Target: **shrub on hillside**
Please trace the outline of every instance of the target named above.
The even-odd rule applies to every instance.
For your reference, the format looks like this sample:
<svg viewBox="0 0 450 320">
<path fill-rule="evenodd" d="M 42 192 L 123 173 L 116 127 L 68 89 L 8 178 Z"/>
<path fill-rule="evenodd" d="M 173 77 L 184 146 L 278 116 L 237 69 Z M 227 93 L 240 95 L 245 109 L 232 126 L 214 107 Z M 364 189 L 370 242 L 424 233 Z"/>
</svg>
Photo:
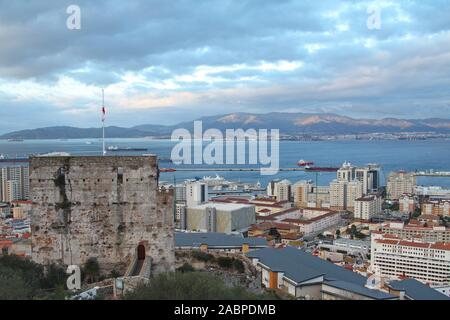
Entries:
<svg viewBox="0 0 450 320">
<path fill-rule="evenodd" d="M 195 272 L 189 272 L 187 273 L 167 273 L 161 274 L 151 279 L 149 283 L 141 285 L 134 291 L 125 295 L 125 299 L 132 300 L 248 300 L 274 298 L 274 296 L 269 294 L 259 295 L 252 293 L 241 287 L 227 287 L 222 279 L 207 273 Z"/>
</svg>

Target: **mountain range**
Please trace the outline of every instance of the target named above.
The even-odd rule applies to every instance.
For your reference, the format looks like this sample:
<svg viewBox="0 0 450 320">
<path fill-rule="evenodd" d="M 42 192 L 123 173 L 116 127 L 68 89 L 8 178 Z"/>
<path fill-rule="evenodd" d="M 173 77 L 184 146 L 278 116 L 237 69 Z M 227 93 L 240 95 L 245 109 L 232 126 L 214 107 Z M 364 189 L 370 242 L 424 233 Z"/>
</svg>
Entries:
<svg viewBox="0 0 450 320">
<path fill-rule="evenodd" d="M 259 129 L 280 129 L 280 135 L 295 135 L 312 134 L 319 135 L 342 134 L 385 133 L 418 132 L 450 133 L 450 119 L 431 118 L 425 119 L 399 119 L 395 118 L 373 119 L 358 119 L 334 114 L 290 113 L 273 112 L 265 114 L 245 113 L 234 113 L 200 118 L 203 124 L 203 131 L 213 127 L 220 130 L 241 128 L 245 130 L 250 128 Z M 101 128 L 81 128 L 65 126 L 55 126 L 11 132 L 0 136 L 0 139 L 72 139 L 101 137 Z M 112 126 L 106 128 L 107 137 L 112 138 L 166 137 L 171 135 L 172 131 L 177 128 L 185 128 L 192 132 L 193 128 L 193 120 L 173 125 L 158 125 L 150 124 L 140 125 L 128 128 Z"/>
</svg>

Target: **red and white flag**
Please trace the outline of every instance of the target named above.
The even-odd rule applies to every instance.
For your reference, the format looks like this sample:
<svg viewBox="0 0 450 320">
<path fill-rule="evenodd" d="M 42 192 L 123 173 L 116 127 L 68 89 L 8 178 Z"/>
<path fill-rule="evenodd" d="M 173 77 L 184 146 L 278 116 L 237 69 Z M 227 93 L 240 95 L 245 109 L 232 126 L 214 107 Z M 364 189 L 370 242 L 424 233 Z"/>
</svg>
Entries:
<svg viewBox="0 0 450 320">
<path fill-rule="evenodd" d="M 104 122 L 105 121 L 106 111 L 105 107 L 103 105 L 102 110 L 102 121 Z"/>
</svg>

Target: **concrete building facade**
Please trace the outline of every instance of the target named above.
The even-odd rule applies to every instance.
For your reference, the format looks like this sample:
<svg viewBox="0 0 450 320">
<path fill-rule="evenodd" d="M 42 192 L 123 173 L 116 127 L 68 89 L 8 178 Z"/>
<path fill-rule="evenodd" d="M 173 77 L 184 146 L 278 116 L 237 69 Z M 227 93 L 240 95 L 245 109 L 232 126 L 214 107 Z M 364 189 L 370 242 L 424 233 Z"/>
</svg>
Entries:
<svg viewBox="0 0 450 320">
<path fill-rule="evenodd" d="M 30 189 L 29 180 L 29 166 L 9 166 L 0 168 L 0 202 L 11 202 L 17 200 L 24 200 L 29 199 L 30 194 L 29 193 Z"/>
<path fill-rule="evenodd" d="M 368 221 L 374 216 L 382 211 L 382 199 L 379 197 L 371 195 L 373 196 L 367 196 L 359 198 L 354 201 L 355 205 L 354 210 L 354 218 Z"/>
<path fill-rule="evenodd" d="M 373 232 L 371 236 L 371 270 L 377 274 L 391 278 L 410 277 L 433 286 L 436 285 L 450 285 L 450 244 L 441 242 L 425 242 L 415 239 L 401 239 L 394 236 L 377 232 Z"/>
<path fill-rule="evenodd" d="M 245 229 L 256 222 L 255 206 L 247 204 L 209 202 L 201 205 L 187 208 L 186 219 L 186 229 L 193 231 L 228 233 Z"/>
<path fill-rule="evenodd" d="M 387 188 L 386 190 L 387 194 L 387 198 L 394 200 L 399 199 L 403 194 L 408 193 L 410 194 L 414 192 L 415 184 L 416 186 L 416 178 L 413 173 L 408 173 L 404 171 L 397 172 L 393 172 L 389 174 L 387 181 Z"/>
</svg>

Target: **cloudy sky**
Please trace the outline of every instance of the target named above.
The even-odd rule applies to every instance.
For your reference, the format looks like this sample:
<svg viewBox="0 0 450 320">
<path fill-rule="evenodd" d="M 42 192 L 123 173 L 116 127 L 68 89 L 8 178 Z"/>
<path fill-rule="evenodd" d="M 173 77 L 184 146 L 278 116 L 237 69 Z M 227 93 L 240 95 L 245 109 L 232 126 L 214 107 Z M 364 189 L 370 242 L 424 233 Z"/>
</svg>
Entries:
<svg viewBox="0 0 450 320">
<path fill-rule="evenodd" d="M 0 0 L 0 132 L 53 125 L 98 126 L 100 118 L 101 88 L 105 88 L 109 125 L 129 126 L 146 123 L 171 124 L 204 116 L 238 111 L 263 113 L 273 111 L 302 112 L 329 112 L 356 117 L 377 118 L 389 117 L 410 118 L 441 117 L 450 119 L 450 1 L 385 1 L 337 0 L 333 1 L 243 0 L 163 0 L 141 1 L 101 0 L 92 1 L 70 0 L 11 1 Z M 81 29 L 67 29 L 67 6 L 77 4 L 81 13 Z M 380 13 L 380 29 L 369 23 L 376 12 Z"/>
</svg>

